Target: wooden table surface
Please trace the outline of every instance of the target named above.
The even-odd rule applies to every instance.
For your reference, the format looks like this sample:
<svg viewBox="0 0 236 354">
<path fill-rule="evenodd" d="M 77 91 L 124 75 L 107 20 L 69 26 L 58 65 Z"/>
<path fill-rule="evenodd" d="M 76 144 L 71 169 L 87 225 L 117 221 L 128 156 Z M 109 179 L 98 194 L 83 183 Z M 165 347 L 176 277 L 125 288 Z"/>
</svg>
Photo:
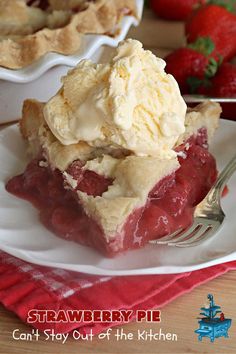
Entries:
<svg viewBox="0 0 236 354">
<path fill-rule="evenodd" d="M 76 341 L 72 338 L 68 339 L 65 344 L 58 342 L 52 342 L 46 341 L 44 336 L 38 341 L 18 341 L 12 338 L 13 330 L 18 329 L 23 333 L 31 333 L 31 328 L 23 323 L 13 314 L 0 305 L 0 353 L 8 354 L 12 353 L 69 353 L 172 353 L 225 353 L 236 354 L 236 272 L 232 271 L 197 288 L 193 291 L 180 297 L 162 309 L 162 320 L 161 324 L 153 324 L 144 323 L 140 324 L 134 323 L 129 324 L 122 327 L 126 333 L 131 332 L 136 337 L 138 330 L 144 330 L 149 331 L 151 328 L 155 333 L 161 328 L 164 333 L 176 333 L 178 341 L 116 341 L 113 334 L 110 341 L 103 341 L 96 338 L 91 342 L 81 341 Z M 163 56 L 171 50 L 170 48 L 178 47 L 184 42 L 183 31 L 183 24 L 179 23 L 170 23 L 163 21 L 157 20 L 149 11 L 145 11 L 144 18 L 141 25 L 138 28 L 130 30 L 129 37 L 140 39 L 143 42 L 146 49 L 150 49 L 158 55 Z M 214 343 L 210 343 L 209 338 L 203 338 L 203 342 L 198 342 L 197 336 L 193 331 L 198 328 L 197 318 L 199 314 L 199 310 L 207 301 L 206 297 L 208 293 L 214 294 L 216 303 L 220 305 L 226 316 L 232 319 L 232 327 L 229 332 L 230 337 L 216 339 Z"/>
</svg>

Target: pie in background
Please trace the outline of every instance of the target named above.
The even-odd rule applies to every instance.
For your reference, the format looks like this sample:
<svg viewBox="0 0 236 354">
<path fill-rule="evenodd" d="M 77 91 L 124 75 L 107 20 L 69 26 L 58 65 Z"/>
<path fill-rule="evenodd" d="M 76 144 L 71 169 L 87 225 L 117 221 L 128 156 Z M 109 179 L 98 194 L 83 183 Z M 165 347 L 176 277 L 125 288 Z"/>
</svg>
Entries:
<svg viewBox="0 0 236 354">
<path fill-rule="evenodd" d="M 31 64 L 48 52 L 54 52 L 66 55 L 73 54 L 77 52 L 82 44 L 82 39 L 84 34 L 103 34 L 111 36 L 115 36 L 119 31 L 119 23 L 124 16 L 128 15 L 132 15 L 136 16 L 136 11 L 135 0 L 71 0 L 0 0 L 0 66 L 12 69 L 19 69 L 27 66 Z"/>
</svg>

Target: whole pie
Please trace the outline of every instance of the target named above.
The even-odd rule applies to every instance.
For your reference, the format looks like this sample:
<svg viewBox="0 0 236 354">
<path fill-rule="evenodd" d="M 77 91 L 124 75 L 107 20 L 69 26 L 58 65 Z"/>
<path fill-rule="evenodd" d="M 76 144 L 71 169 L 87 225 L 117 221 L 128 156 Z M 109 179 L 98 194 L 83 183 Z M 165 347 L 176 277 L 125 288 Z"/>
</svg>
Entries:
<svg viewBox="0 0 236 354">
<path fill-rule="evenodd" d="M 188 110 L 174 78 L 164 72 L 165 62 L 142 48 L 141 42 L 133 40 L 126 40 L 119 45 L 113 58 L 106 64 L 95 64 L 87 60 L 83 61 L 62 79 L 63 84 L 59 92 L 46 103 L 30 100 L 24 101 L 23 114 L 20 124 L 21 133 L 28 145 L 31 160 L 24 173 L 11 179 L 6 186 L 8 191 L 33 203 L 39 209 L 41 222 L 60 237 L 93 247 L 109 256 L 128 250 L 142 247 L 150 240 L 159 238 L 189 225 L 192 221 L 194 208 L 205 196 L 216 179 L 217 173 L 215 160 L 207 148 L 216 130 L 221 110 L 218 103 L 206 102 Z"/>
<path fill-rule="evenodd" d="M 27 66 L 44 55 L 49 52 L 55 52 L 67 55 L 75 53 L 80 48 L 83 34 L 87 33 L 92 34 L 103 34 L 114 36 L 119 29 L 118 24 L 124 15 L 136 15 L 135 0 L 47 0 L 0 0 L 0 66 L 13 69 L 18 69 Z"/>
</svg>

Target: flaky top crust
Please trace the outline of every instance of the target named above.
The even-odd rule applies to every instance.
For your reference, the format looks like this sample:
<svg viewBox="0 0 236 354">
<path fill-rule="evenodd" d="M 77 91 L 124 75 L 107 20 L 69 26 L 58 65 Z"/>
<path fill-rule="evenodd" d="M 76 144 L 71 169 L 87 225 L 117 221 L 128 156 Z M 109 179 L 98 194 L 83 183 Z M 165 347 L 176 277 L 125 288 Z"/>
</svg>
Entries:
<svg viewBox="0 0 236 354">
<path fill-rule="evenodd" d="M 82 40 L 84 34 L 88 33 L 114 35 L 117 30 L 117 25 L 123 16 L 129 14 L 136 15 L 135 0 L 97 0 L 92 2 L 84 0 L 68 0 L 70 1 L 49 0 L 50 6 L 50 14 L 40 9 L 27 6 L 25 0 L 0 0 L 0 66 L 12 69 L 17 69 L 22 68 L 31 64 L 48 52 L 55 52 L 66 55 L 73 54 L 80 48 Z"/>
</svg>

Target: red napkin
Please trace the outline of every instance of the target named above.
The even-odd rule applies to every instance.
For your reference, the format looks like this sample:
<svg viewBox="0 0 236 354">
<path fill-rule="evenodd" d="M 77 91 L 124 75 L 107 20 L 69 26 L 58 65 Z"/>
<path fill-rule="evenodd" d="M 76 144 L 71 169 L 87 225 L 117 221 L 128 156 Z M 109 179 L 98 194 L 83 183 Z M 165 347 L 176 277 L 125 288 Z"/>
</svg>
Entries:
<svg viewBox="0 0 236 354">
<path fill-rule="evenodd" d="M 0 251 L 0 302 L 8 309 L 14 312 L 25 322 L 27 322 L 28 311 L 32 309 L 51 310 L 57 311 L 62 310 L 120 310 L 118 309 L 133 310 L 134 315 L 137 309 L 143 310 L 157 308 L 159 309 L 179 296 L 208 281 L 230 270 L 236 270 L 236 261 L 215 266 L 192 272 L 178 274 L 112 277 L 102 276 L 94 276 L 60 269 L 44 267 L 28 263 L 5 253 Z M 40 323 L 36 322 L 32 325 L 39 330 L 54 329 L 55 333 L 64 333 L 69 332 L 75 329 L 79 330 L 81 334 L 86 334 L 92 330 L 93 334 L 97 334 L 112 326 L 118 323 L 82 323 L 84 322 Z"/>
</svg>

